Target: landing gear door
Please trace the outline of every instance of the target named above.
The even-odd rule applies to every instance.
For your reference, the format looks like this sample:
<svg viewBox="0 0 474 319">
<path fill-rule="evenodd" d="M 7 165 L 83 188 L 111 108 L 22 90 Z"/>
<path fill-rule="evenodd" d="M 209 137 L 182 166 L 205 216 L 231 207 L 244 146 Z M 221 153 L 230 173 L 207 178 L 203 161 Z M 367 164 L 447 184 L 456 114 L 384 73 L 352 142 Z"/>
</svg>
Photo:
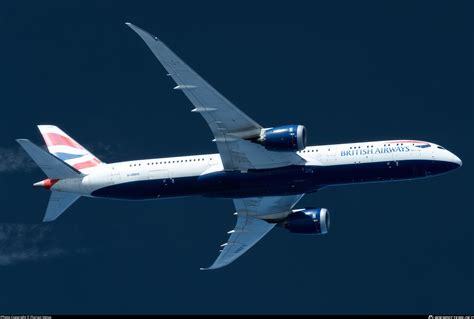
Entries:
<svg viewBox="0 0 474 319">
<path fill-rule="evenodd" d="M 160 185 L 164 186 L 159 188 L 163 191 L 168 188 L 174 184 L 174 179 L 170 177 L 170 175 L 169 170 L 165 169 L 154 169 L 149 171 L 148 179 L 151 180 L 161 181 Z M 161 194 L 158 194 L 159 198 Z"/>
</svg>

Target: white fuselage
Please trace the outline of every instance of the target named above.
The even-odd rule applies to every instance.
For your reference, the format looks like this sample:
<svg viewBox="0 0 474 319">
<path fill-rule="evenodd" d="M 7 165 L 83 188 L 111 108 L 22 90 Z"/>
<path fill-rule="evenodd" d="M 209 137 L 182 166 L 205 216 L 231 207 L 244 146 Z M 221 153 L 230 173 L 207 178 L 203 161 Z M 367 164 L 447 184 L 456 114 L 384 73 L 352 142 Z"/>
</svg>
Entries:
<svg viewBox="0 0 474 319">
<path fill-rule="evenodd" d="M 86 196 L 94 196 L 94 192 L 100 189 L 116 185 L 154 180 L 162 180 L 164 184 L 171 186 L 177 180 L 193 177 L 194 178 L 213 173 L 224 171 L 220 155 L 217 153 L 197 155 L 149 159 L 120 162 L 100 165 L 83 178 L 59 180 L 51 190 L 76 193 Z M 295 152 L 306 161 L 304 166 L 316 167 L 316 178 L 318 168 L 346 166 L 350 165 L 356 170 L 355 166 L 374 163 L 385 163 L 389 166 L 398 166 L 400 162 L 422 161 L 461 164 L 460 159 L 449 151 L 435 144 L 426 142 L 405 140 L 397 141 L 383 141 L 313 146 L 308 146 L 304 150 Z"/>
</svg>

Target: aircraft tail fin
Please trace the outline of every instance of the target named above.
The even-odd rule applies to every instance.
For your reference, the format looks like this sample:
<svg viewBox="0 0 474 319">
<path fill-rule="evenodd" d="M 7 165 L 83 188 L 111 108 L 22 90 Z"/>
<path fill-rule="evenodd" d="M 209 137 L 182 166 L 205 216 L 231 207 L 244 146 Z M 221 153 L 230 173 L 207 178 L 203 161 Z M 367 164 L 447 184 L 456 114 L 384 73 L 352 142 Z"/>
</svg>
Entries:
<svg viewBox="0 0 474 319">
<path fill-rule="evenodd" d="M 60 179 L 77 178 L 84 176 L 83 174 L 63 161 L 34 144 L 30 141 L 25 139 L 18 139 L 17 141 L 43 171 L 48 177 L 48 179 L 34 184 L 34 186 L 42 186 L 48 189 Z M 71 193 L 59 192 L 53 190 L 51 195 L 43 221 L 45 222 L 54 220 L 57 218 L 81 196 L 81 195 Z"/>
<path fill-rule="evenodd" d="M 28 154 L 43 171 L 47 176 L 48 178 L 55 179 L 59 179 L 74 178 L 83 176 L 83 174 L 76 169 L 72 167 L 55 156 L 47 152 L 30 141 L 26 139 L 18 139 L 16 140 Z"/>
<path fill-rule="evenodd" d="M 81 195 L 70 193 L 52 191 L 51 195 L 43 221 L 44 222 L 54 221 L 56 219 L 80 197 Z"/>
<path fill-rule="evenodd" d="M 51 125 L 38 125 L 38 128 L 47 146 L 49 152 L 58 158 L 81 172 L 86 174 L 96 167 L 105 164 L 58 127 Z"/>
</svg>

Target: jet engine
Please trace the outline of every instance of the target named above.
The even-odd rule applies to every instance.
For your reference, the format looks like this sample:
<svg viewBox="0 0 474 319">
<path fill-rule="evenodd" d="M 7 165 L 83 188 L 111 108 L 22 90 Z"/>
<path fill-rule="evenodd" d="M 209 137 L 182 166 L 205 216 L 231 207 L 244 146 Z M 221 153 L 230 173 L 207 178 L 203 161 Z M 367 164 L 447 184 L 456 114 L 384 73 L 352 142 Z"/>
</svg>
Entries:
<svg viewBox="0 0 474 319">
<path fill-rule="evenodd" d="M 329 211 L 325 208 L 306 208 L 302 209 L 295 210 L 284 220 L 279 225 L 284 227 L 293 233 L 308 234 L 325 234 L 329 231 L 330 221 Z"/>
<path fill-rule="evenodd" d="M 271 128 L 263 129 L 261 135 L 254 141 L 262 145 L 267 149 L 274 151 L 295 151 L 304 149 L 306 146 L 307 137 L 306 134 L 306 128 L 302 125 L 286 125 L 284 126 L 275 127 Z"/>
</svg>

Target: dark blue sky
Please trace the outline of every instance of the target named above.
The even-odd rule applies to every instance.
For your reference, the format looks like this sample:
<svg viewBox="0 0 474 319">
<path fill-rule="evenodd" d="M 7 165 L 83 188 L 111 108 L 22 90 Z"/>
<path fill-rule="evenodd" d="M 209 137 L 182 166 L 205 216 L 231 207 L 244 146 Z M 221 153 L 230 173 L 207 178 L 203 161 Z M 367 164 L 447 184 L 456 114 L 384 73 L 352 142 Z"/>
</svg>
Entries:
<svg viewBox="0 0 474 319">
<path fill-rule="evenodd" d="M 138 1 L 18 1 L 1 4 L 0 103 L 2 110 L 0 133 L 0 313 L 434 313 L 474 313 L 472 165 L 473 105 L 473 43 L 472 8 L 469 2 L 397 1 L 292 1 L 283 6 L 265 2 Z M 332 210 L 332 229 L 326 237 L 298 236 L 277 228 L 234 264 L 217 271 L 201 272 L 198 268 L 211 264 L 235 222 L 231 200 L 191 198 L 141 202 L 125 202 L 86 198 L 78 201 L 55 223 L 40 225 L 49 196 L 46 191 L 31 188 L 31 184 L 45 177 L 17 147 L 14 138 L 27 138 L 42 144 L 35 124 L 56 124 L 107 162 L 153 157 L 216 152 L 209 129 L 182 93 L 172 90 L 174 84 L 139 37 L 123 24 L 129 21 L 157 35 L 209 82 L 256 121 L 266 126 L 301 122 L 308 128 L 309 144 L 319 144 L 405 138 L 432 141 L 448 148 L 463 160 L 463 167 L 449 174 L 417 181 L 329 188 L 305 197 L 298 206 L 323 206 Z"/>
</svg>

